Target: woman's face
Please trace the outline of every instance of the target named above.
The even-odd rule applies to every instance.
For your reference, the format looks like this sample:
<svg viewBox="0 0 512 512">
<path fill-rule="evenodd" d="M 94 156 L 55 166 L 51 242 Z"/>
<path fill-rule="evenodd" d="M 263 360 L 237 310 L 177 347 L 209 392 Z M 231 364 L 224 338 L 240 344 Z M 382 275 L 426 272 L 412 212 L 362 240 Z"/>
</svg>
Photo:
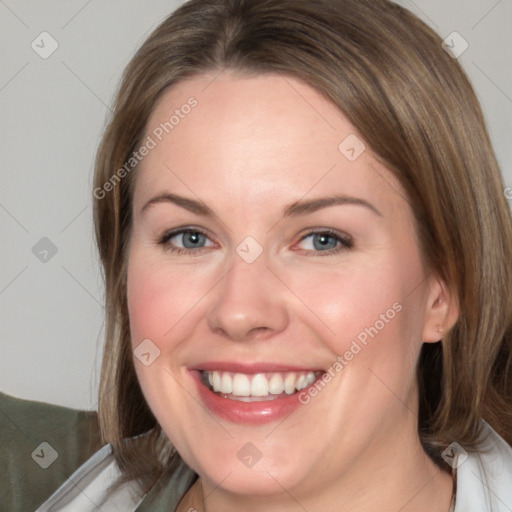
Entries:
<svg viewBox="0 0 512 512">
<path fill-rule="evenodd" d="M 293 497 L 327 487 L 343 475 L 369 471 L 385 473 L 390 456 L 405 457 L 401 448 L 417 441 L 417 412 L 415 368 L 422 341 L 435 341 L 441 285 L 423 266 L 412 211 L 396 178 L 365 149 L 348 120 L 314 89 L 292 78 L 272 74 L 248 77 L 226 72 L 187 79 L 168 89 L 157 104 L 148 123 L 135 187 L 128 273 L 128 301 L 135 368 L 145 396 L 157 420 L 187 463 L 207 482 L 220 484 L 220 489 L 236 493 L 277 494 L 286 489 Z"/>
</svg>

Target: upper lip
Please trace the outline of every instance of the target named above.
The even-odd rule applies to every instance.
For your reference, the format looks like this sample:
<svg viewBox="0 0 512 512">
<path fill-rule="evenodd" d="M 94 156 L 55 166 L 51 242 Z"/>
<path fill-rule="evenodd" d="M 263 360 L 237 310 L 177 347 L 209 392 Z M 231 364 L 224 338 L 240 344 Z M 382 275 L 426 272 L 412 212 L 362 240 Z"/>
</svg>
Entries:
<svg viewBox="0 0 512 512">
<path fill-rule="evenodd" d="M 293 365 L 261 362 L 259 363 L 250 363 L 221 361 L 211 361 L 198 364 L 190 368 L 191 370 L 206 371 L 222 371 L 247 374 L 267 373 L 278 372 L 285 372 L 318 371 L 318 368 L 297 366 Z"/>
</svg>

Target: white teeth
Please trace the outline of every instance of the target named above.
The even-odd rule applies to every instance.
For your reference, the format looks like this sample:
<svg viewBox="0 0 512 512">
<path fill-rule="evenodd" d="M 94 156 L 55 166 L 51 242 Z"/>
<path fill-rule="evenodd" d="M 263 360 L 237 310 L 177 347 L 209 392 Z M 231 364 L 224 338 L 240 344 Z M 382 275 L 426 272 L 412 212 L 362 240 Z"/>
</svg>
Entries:
<svg viewBox="0 0 512 512">
<path fill-rule="evenodd" d="M 238 396 L 251 396 L 251 384 L 248 377 L 244 374 L 236 373 L 233 378 L 233 382 L 232 391 L 233 395 Z"/>
<path fill-rule="evenodd" d="M 217 372 L 213 372 L 213 375 L 212 380 L 213 380 L 212 384 L 214 391 L 219 392 L 221 388 L 221 377 L 219 373 Z"/>
<path fill-rule="evenodd" d="M 220 390 L 223 394 L 224 393 L 228 394 L 233 392 L 233 382 L 231 377 L 228 373 L 224 373 L 222 374 Z"/>
<path fill-rule="evenodd" d="M 282 375 L 278 373 L 275 373 L 271 378 L 269 382 L 269 392 L 272 394 L 277 395 L 283 393 L 284 389 L 284 383 Z"/>
<path fill-rule="evenodd" d="M 287 374 L 284 381 L 284 389 L 287 394 L 293 394 L 295 391 L 296 378 L 296 374 L 292 372 L 292 373 Z"/>
<path fill-rule="evenodd" d="M 299 391 L 307 387 L 307 382 L 306 384 L 307 376 L 305 375 L 301 375 L 297 380 L 296 387 Z"/>
<path fill-rule="evenodd" d="M 289 395 L 301 390 L 312 384 L 316 379 L 319 373 L 311 372 L 279 372 L 263 374 L 265 373 L 250 375 L 238 373 L 214 371 L 206 371 L 205 377 L 210 385 L 214 392 L 218 392 L 229 395 L 240 397 L 266 397 L 270 398 L 274 395 L 280 395 L 284 392 Z"/>
<path fill-rule="evenodd" d="M 269 383 L 265 376 L 261 374 L 256 374 L 253 378 L 251 384 L 251 396 L 267 396 L 269 392 Z"/>
</svg>

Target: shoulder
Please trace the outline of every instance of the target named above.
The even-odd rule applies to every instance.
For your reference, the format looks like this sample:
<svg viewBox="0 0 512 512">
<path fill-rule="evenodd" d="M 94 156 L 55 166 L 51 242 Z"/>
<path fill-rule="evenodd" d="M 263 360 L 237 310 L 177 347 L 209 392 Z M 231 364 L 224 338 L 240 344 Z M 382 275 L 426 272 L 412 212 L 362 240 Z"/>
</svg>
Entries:
<svg viewBox="0 0 512 512">
<path fill-rule="evenodd" d="M 482 420 L 481 441 L 476 452 L 467 453 L 459 447 L 456 464 L 457 470 L 457 487 L 455 512 L 510 512 L 512 508 L 512 449 L 498 433 L 488 424 Z"/>
<path fill-rule="evenodd" d="M 99 431 L 96 412 L 82 411 L 35 401 L 21 399 L 0 393 L 0 503 L 9 505 L 9 510 L 13 512 L 20 510 L 33 510 L 69 477 L 71 473 L 100 447 Z"/>
<path fill-rule="evenodd" d="M 175 510 L 184 494 L 196 479 L 196 475 L 181 459 L 177 459 L 175 466 L 167 478 L 161 478 L 150 492 L 145 495 L 134 480 L 115 486 L 122 475 L 114 457 L 111 444 L 106 444 L 84 463 L 38 508 L 36 512 L 94 512 L 99 509 L 104 510 L 122 510 L 126 512 L 169 512 Z"/>
</svg>

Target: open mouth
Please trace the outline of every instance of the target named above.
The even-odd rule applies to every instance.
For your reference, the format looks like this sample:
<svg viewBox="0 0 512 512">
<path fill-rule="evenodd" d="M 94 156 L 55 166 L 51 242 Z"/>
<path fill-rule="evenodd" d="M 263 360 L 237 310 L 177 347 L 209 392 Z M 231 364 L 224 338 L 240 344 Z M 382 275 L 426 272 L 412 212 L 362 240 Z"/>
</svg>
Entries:
<svg viewBox="0 0 512 512">
<path fill-rule="evenodd" d="M 272 372 L 264 373 L 248 374 L 225 371 L 212 371 L 200 370 L 201 381 L 210 391 L 223 398 L 238 401 L 249 402 L 273 400 L 288 397 L 306 388 L 318 380 L 323 372 L 319 371 Z"/>
</svg>

